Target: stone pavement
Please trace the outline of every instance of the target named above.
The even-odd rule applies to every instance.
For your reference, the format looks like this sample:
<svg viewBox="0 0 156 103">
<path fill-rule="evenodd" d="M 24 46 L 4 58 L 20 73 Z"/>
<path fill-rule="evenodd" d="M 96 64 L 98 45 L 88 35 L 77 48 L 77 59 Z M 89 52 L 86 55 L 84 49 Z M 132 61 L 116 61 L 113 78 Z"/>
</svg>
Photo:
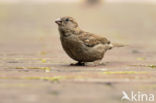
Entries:
<svg viewBox="0 0 156 103">
<path fill-rule="evenodd" d="M 122 92 L 125 91 L 129 96 L 132 91 L 136 93 L 140 92 L 148 94 L 156 94 L 156 65 L 155 26 L 154 20 L 155 20 L 155 7 L 150 5 L 130 4 L 131 5 L 113 4 L 105 4 L 105 6 L 96 9 L 101 10 L 97 12 L 93 10 L 83 11 L 82 7 L 78 7 L 80 6 L 75 4 L 69 6 L 68 4 L 47 4 L 42 5 L 28 4 L 0 4 L 0 36 L 1 34 L 0 43 L 0 103 L 74 103 L 121 103 Z M 96 66 L 91 65 L 79 67 L 75 66 L 69 66 L 69 64 L 75 62 L 66 55 L 61 46 L 57 29 L 57 26 L 52 22 L 61 15 L 65 15 L 67 14 L 77 17 L 81 24 L 80 25 L 90 31 L 107 34 L 105 35 L 115 42 L 119 42 L 128 44 L 128 46 L 121 48 L 116 48 L 106 53 L 105 57 L 103 60 L 103 64 Z M 97 18 L 98 21 L 92 21 L 92 18 L 88 19 L 85 17 L 78 17 L 79 14 L 87 12 L 91 13 L 95 12 L 96 15 L 91 15 Z M 56 11 L 55 8 L 61 5 L 60 10 Z M 149 103 L 149 101 L 142 101 L 139 103 Z M 130 8 L 131 12 L 127 13 L 126 10 L 129 10 Z M 73 11 L 69 8 L 73 6 Z M 78 14 L 74 14 L 77 9 Z M 100 24 L 102 20 L 105 24 Z M 133 18 L 129 16 L 133 14 Z M 100 28 L 100 26 L 104 27 L 106 28 Z M 62 14 L 58 14 L 59 11 Z M 93 23 L 96 25 L 91 25 Z M 140 14 L 136 13 L 140 12 Z"/>
</svg>

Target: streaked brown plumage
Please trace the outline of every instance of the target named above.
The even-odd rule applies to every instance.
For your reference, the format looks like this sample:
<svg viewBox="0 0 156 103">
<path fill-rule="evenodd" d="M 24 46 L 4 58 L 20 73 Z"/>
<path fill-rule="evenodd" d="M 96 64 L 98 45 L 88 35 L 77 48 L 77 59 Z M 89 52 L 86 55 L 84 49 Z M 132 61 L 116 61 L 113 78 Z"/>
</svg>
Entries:
<svg viewBox="0 0 156 103">
<path fill-rule="evenodd" d="M 104 37 L 99 36 L 88 32 L 86 32 L 80 29 L 77 22 L 71 17 L 70 17 L 66 16 L 68 17 L 63 17 L 56 20 L 55 23 L 59 24 L 58 25 L 58 29 L 60 33 L 60 38 L 62 45 L 62 46 L 65 51 L 70 57 L 79 62 L 75 65 L 82 65 L 87 62 L 92 62 L 97 61 L 102 59 L 106 51 L 112 48 L 113 46 L 109 40 Z"/>
</svg>

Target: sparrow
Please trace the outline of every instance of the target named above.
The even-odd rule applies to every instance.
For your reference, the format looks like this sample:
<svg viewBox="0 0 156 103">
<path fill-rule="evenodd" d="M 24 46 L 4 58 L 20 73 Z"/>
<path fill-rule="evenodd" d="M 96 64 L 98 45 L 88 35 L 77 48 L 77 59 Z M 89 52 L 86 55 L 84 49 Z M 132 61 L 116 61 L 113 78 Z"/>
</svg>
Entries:
<svg viewBox="0 0 156 103">
<path fill-rule="evenodd" d="M 64 50 L 68 55 L 70 57 L 76 61 L 78 62 L 75 64 L 70 64 L 73 65 L 84 65 L 89 62 L 95 62 L 96 64 L 100 63 L 100 62 L 104 56 L 104 55 L 106 52 L 106 51 L 111 49 L 114 47 L 120 47 L 123 45 L 113 45 L 107 38 L 100 36 L 97 35 L 89 32 L 87 32 L 79 28 L 78 24 L 74 18 L 67 16 L 64 17 L 62 17 L 55 20 L 55 22 L 58 26 L 58 29 L 60 36 L 61 43 Z"/>
</svg>

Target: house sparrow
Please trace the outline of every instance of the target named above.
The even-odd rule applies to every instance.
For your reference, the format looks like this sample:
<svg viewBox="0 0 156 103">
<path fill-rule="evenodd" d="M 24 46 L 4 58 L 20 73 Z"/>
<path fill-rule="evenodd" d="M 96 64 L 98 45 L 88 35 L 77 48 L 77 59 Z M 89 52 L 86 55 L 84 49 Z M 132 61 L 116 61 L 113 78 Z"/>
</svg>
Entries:
<svg viewBox="0 0 156 103">
<path fill-rule="evenodd" d="M 54 22 L 58 24 L 58 31 L 59 29 L 61 43 L 63 48 L 68 55 L 69 56 L 73 59 L 79 62 L 73 65 L 85 65 L 86 61 L 87 62 L 101 61 L 104 56 L 105 52 L 108 50 L 113 49 L 111 48 L 115 47 L 107 38 L 103 37 L 87 32 L 84 31 L 79 28 L 78 24 L 75 20 L 74 18 L 66 16 L 66 17 L 59 18 L 55 20 L 56 21 Z M 116 47 L 119 47 L 123 45 L 121 45 L 116 45 Z"/>
</svg>

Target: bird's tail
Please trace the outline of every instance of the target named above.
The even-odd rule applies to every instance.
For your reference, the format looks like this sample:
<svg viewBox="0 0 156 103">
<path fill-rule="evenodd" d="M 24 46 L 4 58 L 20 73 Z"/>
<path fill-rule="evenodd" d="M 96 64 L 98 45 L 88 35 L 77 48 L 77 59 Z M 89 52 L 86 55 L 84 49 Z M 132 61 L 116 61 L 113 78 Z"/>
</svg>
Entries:
<svg viewBox="0 0 156 103">
<path fill-rule="evenodd" d="M 127 46 L 127 45 L 116 43 L 112 43 L 113 47 L 123 47 Z"/>
<path fill-rule="evenodd" d="M 127 46 L 127 45 L 116 43 L 111 43 L 110 46 L 111 48 L 118 47 L 123 47 Z"/>
</svg>

